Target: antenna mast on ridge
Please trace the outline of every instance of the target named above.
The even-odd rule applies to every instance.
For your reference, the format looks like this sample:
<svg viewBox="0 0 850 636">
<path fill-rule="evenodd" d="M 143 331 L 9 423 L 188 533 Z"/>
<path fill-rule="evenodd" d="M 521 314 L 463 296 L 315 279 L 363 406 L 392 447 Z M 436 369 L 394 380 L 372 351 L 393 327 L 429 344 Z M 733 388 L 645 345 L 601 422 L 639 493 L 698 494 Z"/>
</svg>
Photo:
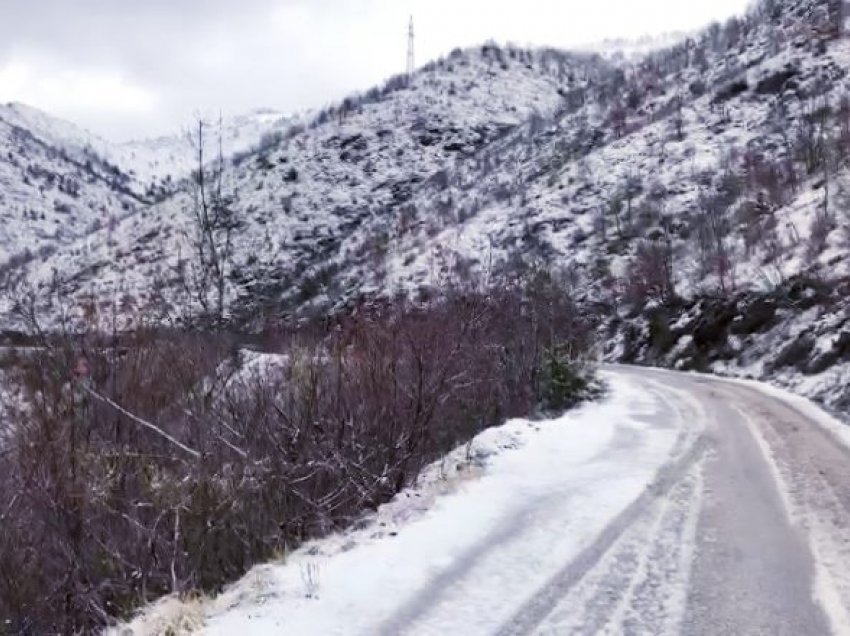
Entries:
<svg viewBox="0 0 850 636">
<path fill-rule="evenodd" d="M 409 26 L 408 46 L 407 61 L 407 74 L 410 75 L 414 73 L 415 69 L 414 35 L 414 26 L 413 17 L 411 14 Z"/>
</svg>

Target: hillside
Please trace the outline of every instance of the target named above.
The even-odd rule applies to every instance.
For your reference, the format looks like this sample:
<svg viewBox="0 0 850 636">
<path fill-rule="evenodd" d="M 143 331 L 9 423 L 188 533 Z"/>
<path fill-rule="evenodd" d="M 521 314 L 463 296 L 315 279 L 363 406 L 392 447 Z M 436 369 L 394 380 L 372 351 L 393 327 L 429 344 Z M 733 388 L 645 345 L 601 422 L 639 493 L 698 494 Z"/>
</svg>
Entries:
<svg viewBox="0 0 850 636">
<path fill-rule="evenodd" d="M 419 222 L 414 200 L 436 189 L 446 189 L 461 167 L 478 162 L 485 152 L 495 152 L 543 121 L 558 116 L 568 96 L 574 98 L 612 70 L 597 58 L 550 51 L 527 52 L 486 46 L 476 50 L 460 51 L 423 69 L 408 81 L 403 77 L 318 113 L 308 127 L 294 127 L 275 145 L 240 157 L 224 171 L 224 190 L 231 196 L 239 226 L 234 236 L 234 260 L 230 274 L 233 310 L 256 314 L 257 305 L 277 314 L 281 307 L 302 306 L 310 300 L 321 307 L 360 292 L 381 291 L 389 239 L 408 223 Z M 156 303 L 156 312 L 179 313 L 186 303 L 179 274 L 192 250 L 191 193 L 185 192 L 148 208 L 116 225 L 70 245 L 32 270 L 33 280 L 45 285 L 54 283 L 53 270 L 64 272 L 63 295 L 78 298 L 92 294 L 108 305 L 116 293 L 137 308 Z M 457 222 L 451 209 L 436 215 L 422 211 L 440 225 Z"/>
<path fill-rule="evenodd" d="M 41 259 L 65 244 L 129 215 L 146 203 L 133 187 L 132 179 L 117 167 L 70 139 L 79 140 L 77 129 L 70 125 L 58 126 L 54 120 L 40 117 L 38 111 L 11 105 L 0 108 L 0 263 L 13 266 L 23 263 L 37 255 Z M 47 124 L 53 124 L 48 132 Z"/>
<path fill-rule="evenodd" d="M 0 263 L 4 269 L 14 268 L 35 258 L 42 261 L 52 252 L 77 241 L 87 244 L 97 240 L 93 235 L 99 228 L 111 228 L 179 188 L 179 182 L 189 174 L 196 160 L 190 133 L 134 142 L 112 143 L 74 125 L 23 104 L 0 105 L 0 226 Z M 293 125 L 296 118 L 265 110 L 222 121 L 222 150 L 227 157 L 250 151 Z"/>
<path fill-rule="evenodd" d="M 227 290 L 228 315 L 255 328 L 288 315 L 324 311 L 361 296 L 417 293 L 444 284 L 480 284 L 498 272 L 541 266 L 557 269 L 578 297 L 604 304 L 662 302 L 672 297 L 770 287 L 802 272 L 845 275 L 847 158 L 850 148 L 850 43 L 845 36 L 840 2 L 815 0 L 803 3 L 764 1 L 744 17 L 714 26 L 676 46 L 629 61 L 543 50 L 529 51 L 491 46 L 457 52 L 418 71 L 408 83 L 403 77 L 318 113 L 307 126 L 292 126 L 254 153 L 242 153 L 224 172 L 223 188 L 236 220 Z M 103 310 L 118 303 L 152 317 L 186 317 L 199 309 L 185 278 L 193 255 L 192 194 L 180 193 L 82 239 L 61 245 L 56 253 L 29 268 L 29 278 L 45 290 L 51 288 L 77 306 L 95 299 Z"/>
<path fill-rule="evenodd" d="M 832 265 L 841 249 L 841 209 L 846 185 L 848 62 L 848 39 L 820 35 L 815 9 L 802 16 L 777 10 L 774 16 L 760 14 L 710 30 L 685 45 L 652 55 L 617 75 L 582 108 L 544 126 L 540 134 L 517 139 L 500 153 L 495 168 L 486 162 L 468 167 L 466 179 L 477 184 L 475 191 L 450 190 L 456 209 L 478 211 L 432 238 L 410 237 L 395 249 L 404 256 L 396 271 L 397 279 L 412 281 L 423 274 L 422 258 L 444 246 L 455 246 L 455 254 L 480 266 L 488 260 L 505 263 L 514 255 L 571 268 L 575 287 L 605 300 L 624 294 L 658 296 L 759 285 L 764 278 L 785 277 L 809 267 Z M 828 219 L 816 214 L 829 196 Z M 405 266 L 413 251 L 420 260 Z"/>
</svg>

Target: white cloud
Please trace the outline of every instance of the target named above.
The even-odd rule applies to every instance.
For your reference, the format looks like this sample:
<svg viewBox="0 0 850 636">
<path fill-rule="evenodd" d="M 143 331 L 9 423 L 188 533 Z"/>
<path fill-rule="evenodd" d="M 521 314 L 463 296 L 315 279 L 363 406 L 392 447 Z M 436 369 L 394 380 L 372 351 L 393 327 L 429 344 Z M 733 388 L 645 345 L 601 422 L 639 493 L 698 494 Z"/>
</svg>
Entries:
<svg viewBox="0 0 850 636">
<path fill-rule="evenodd" d="M 598 41 L 693 29 L 744 10 L 749 0 L 391 0 L 242 0 L 238 5 L 229 0 L 148 0 L 138 3 L 110 0 L 0 0 L 0 100 L 24 101 L 116 138 L 173 131 L 191 119 L 193 111 L 237 113 L 261 106 L 293 111 L 336 101 L 352 90 L 364 90 L 405 68 L 407 16 L 415 15 L 417 35 L 417 63 L 422 64 L 459 46 L 477 45 L 491 38 L 501 42 L 569 48 Z"/>
<path fill-rule="evenodd" d="M 39 106 L 49 110 L 89 112 L 95 115 L 106 113 L 130 116 L 155 112 L 157 101 L 154 93 L 117 74 L 99 70 L 53 68 L 49 66 L 41 66 L 28 61 L 11 60 L 0 68 L 0 101 L 18 101 Z"/>
</svg>

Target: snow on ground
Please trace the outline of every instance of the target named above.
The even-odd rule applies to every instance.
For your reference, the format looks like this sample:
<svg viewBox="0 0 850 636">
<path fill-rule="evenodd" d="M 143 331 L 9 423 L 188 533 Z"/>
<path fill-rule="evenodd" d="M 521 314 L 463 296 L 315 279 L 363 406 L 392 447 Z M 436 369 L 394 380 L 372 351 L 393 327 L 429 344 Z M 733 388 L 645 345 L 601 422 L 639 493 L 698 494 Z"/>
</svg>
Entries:
<svg viewBox="0 0 850 636">
<path fill-rule="evenodd" d="M 303 546 L 281 562 L 259 566 L 215 599 L 181 605 L 167 598 L 115 633 L 139 635 L 164 631 L 167 625 L 188 631 L 203 623 L 203 634 L 360 634 L 446 634 L 488 634 L 509 621 L 528 599 L 583 550 L 594 543 L 604 529 L 645 491 L 660 469 L 694 437 L 677 429 L 673 422 L 693 424 L 694 417 L 675 417 L 659 396 L 625 377 L 606 374 L 611 391 L 602 402 L 587 404 L 555 420 L 538 422 L 515 420 L 484 432 L 424 471 L 417 483 L 353 529 Z"/>
</svg>

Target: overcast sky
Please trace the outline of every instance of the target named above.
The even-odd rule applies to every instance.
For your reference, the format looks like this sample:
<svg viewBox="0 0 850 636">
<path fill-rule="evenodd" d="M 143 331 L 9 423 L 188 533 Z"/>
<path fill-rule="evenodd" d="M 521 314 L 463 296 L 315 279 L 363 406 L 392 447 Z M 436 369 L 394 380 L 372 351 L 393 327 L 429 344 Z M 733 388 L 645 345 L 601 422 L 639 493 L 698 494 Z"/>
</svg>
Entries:
<svg viewBox="0 0 850 636">
<path fill-rule="evenodd" d="M 106 137 L 119 140 L 176 131 L 198 111 L 231 114 L 267 107 L 289 112 L 323 105 L 405 70 L 408 15 L 415 16 L 417 65 L 453 49 L 490 40 L 568 48 L 611 38 L 635 38 L 643 35 L 695 29 L 713 20 L 744 12 L 747 0 L 0 0 L 0 102 L 21 101 L 74 121 Z"/>
</svg>

